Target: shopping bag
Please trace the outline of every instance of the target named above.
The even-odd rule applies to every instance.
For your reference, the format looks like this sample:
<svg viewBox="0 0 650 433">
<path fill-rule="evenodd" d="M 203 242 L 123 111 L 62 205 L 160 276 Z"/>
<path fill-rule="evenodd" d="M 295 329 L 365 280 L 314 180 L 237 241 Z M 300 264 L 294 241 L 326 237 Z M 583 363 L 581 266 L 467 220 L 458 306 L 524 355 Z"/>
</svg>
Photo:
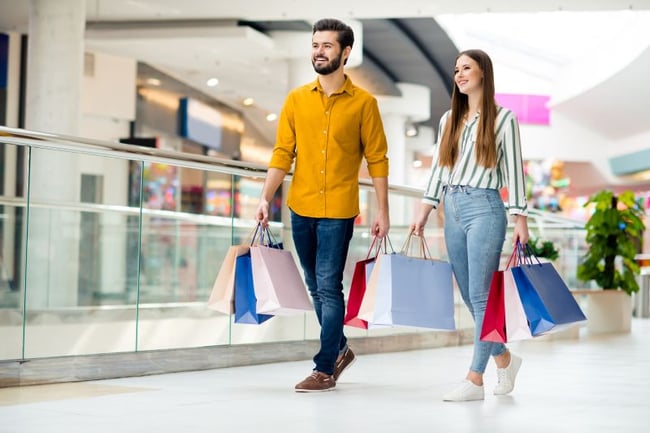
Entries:
<svg viewBox="0 0 650 433">
<path fill-rule="evenodd" d="M 504 295 L 504 271 L 498 270 L 493 273 L 490 287 L 480 335 L 480 341 L 502 342 L 507 342 L 506 318 Z"/>
<path fill-rule="evenodd" d="M 247 253 L 250 247 L 249 245 L 233 245 L 228 250 L 220 268 L 207 303 L 208 308 L 227 314 L 233 313 L 234 309 L 233 301 L 235 278 L 236 257 Z"/>
<path fill-rule="evenodd" d="M 236 260 L 234 284 L 234 323 L 260 324 L 273 317 L 272 315 L 262 314 L 258 314 L 256 308 L 256 301 L 253 278 L 250 251 L 242 255 L 238 256 Z"/>
<path fill-rule="evenodd" d="M 532 335 L 536 335 L 553 330 L 558 331 L 570 325 L 576 325 L 586 322 L 586 317 L 567 286 L 550 262 L 542 263 L 538 261 L 537 263 L 522 263 L 516 273 L 513 267 L 513 273 L 521 297 L 521 287 L 528 293 L 528 302 L 525 302 L 522 295 L 522 303 L 531 324 Z M 539 306 L 539 320 L 534 325 L 528 310 L 535 306 Z"/>
<path fill-rule="evenodd" d="M 376 293 L 371 323 L 377 325 L 394 325 L 446 330 L 455 330 L 452 274 L 450 263 L 432 259 L 424 254 L 420 257 L 407 256 L 411 235 L 410 233 L 400 253 L 380 255 L 373 268 L 367 289 L 373 289 Z M 424 238 L 418 237 L 423 244 Z M 421 252 L 425 251 L 423 246 Z"/>
<path fill-rule="evenodd" d="M 306 288 L 291 252 L 283 249 L 272 248 L 257 244 L 250 249 L 253 274 L 253 283 L 257 300 L 257 312 L 276 315 L 290 315 L 313 310 Z"/>
<path fill-rule="evenodd" d="M 350 326 L 368 330 L 368 322 L 358 317 L 361 305 L 366 289 L 366 284 L 376 261 L 376 256 L 356 262 L 351 282 L 346 309 L 346 314 L 344 318 L 344 324 Z"/>
<path fill-rule="evenodd" d="M 366 290 L 367 282 L 369 278 L 378 254 L 381 251 L 382 245 L 385 249 L 385 238 L 381 239 L 377 243 L 377 238 L 374 236 L 367 255 L 365 259 L 356 262 L 354 269 L 347 301 L 346 312 L 344 319 L 344 324 L 349 326 L 356 327 L 363 329 L 368 329 L 368 322 L 358 317 L 362 301 Z"/>
<path fill-rule="evenodd" d="M 388 237 L 386 235 L 383 252 L 377 252 L 374 263 L 370 266 L 366 266 L 367 275 L 366 276 L 366 288 L 359 310 L 357 317 L 368 324 L 368 329 L 379 328 L 392 327 L 391 324 L 385 325 L 381 325 L 373 321 L 375 309 L 375 304 L 378 284 L 382 279 L 389 278 L 389 268 L 384 268 L 383 272 L 375 271 L 376 266 L 381 263 L 384 257 L 395 254 Z M 387 246 L 390 246 L 390 253 L 388 250 Z"/>
<path fill-rule="evenodd" d="M 503 273 L 504 301 L 505 309 L 505 334 L 508 342 L 523 340 L 532 338 L 531 330 L 515 283 L 514 278 L 510 269 L 506 269 Z"/>
</svg>

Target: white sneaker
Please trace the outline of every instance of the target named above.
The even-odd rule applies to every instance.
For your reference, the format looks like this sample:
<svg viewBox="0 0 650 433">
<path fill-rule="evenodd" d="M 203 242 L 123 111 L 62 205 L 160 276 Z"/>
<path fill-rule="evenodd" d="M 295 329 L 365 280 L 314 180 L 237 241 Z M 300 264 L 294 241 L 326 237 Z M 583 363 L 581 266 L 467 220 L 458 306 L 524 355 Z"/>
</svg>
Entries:
<svg viewBox="0 0 650 433">
<path fill-rule="evenodd" d="M 484 387 L 473 384 L 472 382 L 466 379 L 459 385 L 451 391 L 447 393 L 443 396 L 443 401 L 451 401 L 458 402 L 465 401 L 484 400 Z"/>
<path fill-rule="evenodd" d="M 505 368 L 497 368 L 497 374 L 498 382 L 493 392 L 496 395 L 504 395 L 513 391 L 517 374 L 522 362 L 521 358 L 511 353 L 511 359 L 509 365 Z"/>
</svg>

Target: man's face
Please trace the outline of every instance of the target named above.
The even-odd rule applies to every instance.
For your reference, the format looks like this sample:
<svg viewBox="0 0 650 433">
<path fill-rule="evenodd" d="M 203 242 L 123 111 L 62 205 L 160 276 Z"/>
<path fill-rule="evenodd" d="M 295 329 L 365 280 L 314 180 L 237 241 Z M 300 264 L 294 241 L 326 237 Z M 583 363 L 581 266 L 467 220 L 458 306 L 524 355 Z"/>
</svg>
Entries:
<svg viewBox="0 0 650 433">
<path fill-rule="evenodd" d="M 337 32 L 331 31 L 318 31 L 313 34 L 312 41 L 312 64 L 316 73 L 323 75 L 327 75 L 337 70 L 342 66 L 343 60 L 343 52 L 337 39 Z"/>
</svg>

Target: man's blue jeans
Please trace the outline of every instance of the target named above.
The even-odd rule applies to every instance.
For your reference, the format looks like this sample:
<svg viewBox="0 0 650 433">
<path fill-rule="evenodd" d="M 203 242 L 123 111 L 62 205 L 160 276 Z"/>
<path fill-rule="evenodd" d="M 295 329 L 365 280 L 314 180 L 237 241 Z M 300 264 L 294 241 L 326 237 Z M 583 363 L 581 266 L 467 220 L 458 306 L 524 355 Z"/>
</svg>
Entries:
<svg viewBox="0 0 650 433">
<path fill-rule="evenodd" d="M 350 242 L 353 234 L 354 218 L 346 219 L 312 218 L 301 216 L 292 211 L 291 218 L 293 242 L 303 270 L 306 284 L 313 300 L 315 312 L 321 327 L 320 338 L 321 348 L 314 358 L 315 370 L 328 374 L 333 374 L 335 363 L 340 351 L 346 347 L 347 341 L 343 331 L 343 324 L 345 309 L 342 280 Z"/>
<path fill-rule="evenodd" d="M 446 187 L 444 199 L 445 220 L 444 225 L 445 240 L 450 261 L 463 300 L 473 317 L 475 322 L 474 351 L 470 370 L 483 374 L 490 356 L 501 355 L 506 349 L 502 343 L 497 343 L 480 341 L 480 335 L 493 273 L 498 269 L 505 238 L 507 222 L 504 205 L 498 190 L 476 188 L 461 186 Z"/>
</svg>

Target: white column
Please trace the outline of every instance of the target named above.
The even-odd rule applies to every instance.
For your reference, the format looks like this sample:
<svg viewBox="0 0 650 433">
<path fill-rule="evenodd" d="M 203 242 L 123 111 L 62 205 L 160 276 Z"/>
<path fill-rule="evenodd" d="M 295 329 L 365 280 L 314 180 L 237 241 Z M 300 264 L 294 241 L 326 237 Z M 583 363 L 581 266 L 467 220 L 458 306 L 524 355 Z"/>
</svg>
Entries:
<svg viewBox="0 0 650 433">
<path fill-rule="evenodd" d="M 430 92 L 429 87 L 407 83 L 396 83 L 401 92 L 401 96 L 378 96 L 378 100 L 389 148 L 388 154 L 390 167 L 389 178 L 390 185 L 397 185 L 418 186 L 409 184 L 411 177 L 409 171 L 412 170 L 413 150 L 407 149 L 405 131 L 406 122 L 420 122 L 430 119 Z M 412 198 L 390 196 L 390 212 L 391 224 L 397 225 L 410 224 L 413 216 Z"/>
<path fill-rule="evenodd" d="M 75 135 L 78 131 L 81 115 L 81 95 L 83 72 L 85 17 L 85 0 L 31 0 L 31 4 L 28 41 L 27 90 L 26 107 L 26 125 L 28 129 Z"/>
<path fill-rule="evenodd" d="M 81 115 L 81 97 L 84 51 L 85 8 L 86 2 L 82 0 L 31 0 L 28 52 L 26 106 L 26 129 L 71 135 L 78 135 Z M 72 211 L 61 211 L 34 207 L 30 211 L 27 268 L 27 291 L 28 307 L 76 306 L 77 292 L 79 233 L 79 213 Z M 80 179 L 78 156 L 74 154 L 33 149 L 29 169 L 29 176 L 31 200 L 64 203 L 75 203 L 79 201 Z"/>
</svg>

